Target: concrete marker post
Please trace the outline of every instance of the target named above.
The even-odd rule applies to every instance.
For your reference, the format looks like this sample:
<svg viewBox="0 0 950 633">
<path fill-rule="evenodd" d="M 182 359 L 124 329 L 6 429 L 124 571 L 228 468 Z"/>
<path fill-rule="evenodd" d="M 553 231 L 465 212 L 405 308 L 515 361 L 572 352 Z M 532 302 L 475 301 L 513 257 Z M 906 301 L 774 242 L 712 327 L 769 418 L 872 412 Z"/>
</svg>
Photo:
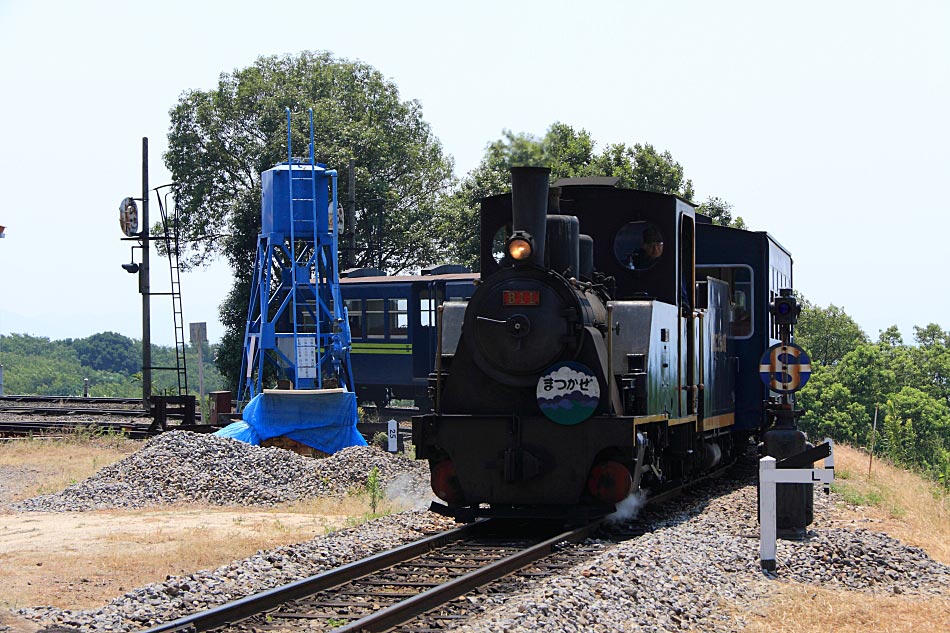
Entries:
<svg viewBox="0 0 950 633">
<path fill-rule="evenodd" d="M 388 421 L 388 452 L 395 453 L 398 449 L 398 424 L 396 420 L 392 419 Z"/>
<path fill-rule="evenodd" d="M 776 469 L 776 461 L 774 457 L 766 456 L 760 460 L 759 510 L 761 531 L 760 536 L 760 565 L 763 570 L 774 572 L 776 568 L 776 539 L 777 533 L 776 510 L 776 482 L 765 474 Z"/>
</svg>

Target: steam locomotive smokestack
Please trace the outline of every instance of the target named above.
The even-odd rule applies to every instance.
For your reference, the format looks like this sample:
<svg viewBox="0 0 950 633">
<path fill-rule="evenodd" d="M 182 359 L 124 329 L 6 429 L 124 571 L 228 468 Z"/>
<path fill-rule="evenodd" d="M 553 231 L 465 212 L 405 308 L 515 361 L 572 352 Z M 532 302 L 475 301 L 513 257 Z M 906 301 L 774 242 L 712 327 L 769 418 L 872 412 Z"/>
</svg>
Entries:
<svg viewBox="0 0 950 633">
<path fill-rule="evenodd" d="M 546 235 L 546 221 L 548 202 L 549 179 L 550 169 L 545 167 L 513 167 L 511 171 L 512 191 L 512 228 L 514 232 L 523 231 L 531 235 L 534 242 L 534 251 L 531 260 L 539 264 L 544 265 L 544 251 Z"/>
</svg>

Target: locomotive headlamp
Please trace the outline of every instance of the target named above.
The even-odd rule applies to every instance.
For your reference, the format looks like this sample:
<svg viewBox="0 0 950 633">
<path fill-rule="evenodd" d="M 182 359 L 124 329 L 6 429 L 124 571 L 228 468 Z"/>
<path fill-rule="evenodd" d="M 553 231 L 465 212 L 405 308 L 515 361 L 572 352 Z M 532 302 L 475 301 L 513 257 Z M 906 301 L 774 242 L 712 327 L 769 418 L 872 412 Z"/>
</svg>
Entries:
<svg viewBox="0 0 950 633">
<path fill-rule="evenodd" d="M 507 248 L 507 253 L 512 260 L 520 262 L 526 260 L 532 256 L 532 247 L 530 241 L 522 237 L 513 237 L 509 242 Z"/>
</svg>

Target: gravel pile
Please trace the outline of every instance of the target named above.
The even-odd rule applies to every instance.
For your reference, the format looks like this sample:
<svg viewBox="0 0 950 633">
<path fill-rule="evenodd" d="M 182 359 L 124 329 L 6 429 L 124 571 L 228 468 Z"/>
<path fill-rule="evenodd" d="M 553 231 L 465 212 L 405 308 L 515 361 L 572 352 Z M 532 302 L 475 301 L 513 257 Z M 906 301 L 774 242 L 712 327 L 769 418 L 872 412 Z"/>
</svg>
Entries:
<svg viewBox="0 0 950 633">
<path fill-rule="evenodd" d="M 478 596 L 480 614 L 455 628 L 460 631 L 640 631 L 669 632 L 687 630 L 722 632 L 742 630 L 745 623 L 735 615 L 737 609 L 749 609 L 773 589 L 775 576 L 767 576 L 759 570 L 755 486 L 744 487 L 652 523 L 654 530 L 638 539 L 606 548 L 602 554 L 553 580 L 529 581 L 526 591 L 514 594 Z M 779 541 L 777 556 L 779 580 L 813 583 L 833 588 L 879 592 L 933 595 L 950 593 L 950 567 L 935 562 L 917 548 L 905 546 L 886 535 L 862 529 L 821 528 L 819 516 L 828 502 L 816 493 L 816 525 L 805 542 Z"/>
<path fill-rule="evenodd" d="M 388 498 L 416 499 L 418 504 L 427 503 L 430 495 L 427 465 L 368 446 L 347 448 L 325 459 L 308 458 L 277 447 L 259 448 L 233 439 L 175 430 L 152 438 L 138 451 L 56 494 L 38 496 L 9 506 L 14 510 L 57 512 L 80 511 L 113 508 L 133 508 L 183 502 L 197 502 L 218 505 L 269 505 L 315 497 L 340 496 L 365 485 L 367 476 L 373 467 L 377 467 Z"/>
<path fill-rule="evenodd" d="M 48 606 L 19 609 L 17 613 L 44 626 L 64 627 L 89 632 L 108 632 L 115 633 L 139 630 L 237 599 L 246 595 L 292 582 L 419 539 L 429 534 L 455 527 L 453 520 L 428 512 L 407 512 L 381 518 L 354 528 L 339 531 L 299 544 L 259 552 L 252 557 L 210 570 L 196 572 L 185 576 L 170 576 L 164 582 L 149 584 L 120 596 L 101 608 L 92 610 L 63 610 Z"/>
<path fill-rule="evenodd" d="M 786 568 L 778 570 L 782 577 L 800 582 L 820 585 L 827 588 L 866 590 L 876 592 L 918 594 L 950 593 L 950 578 L 947 567 L 931 559 L 923 550 L 903 544 L 886 534 L 865 530 L 829 529 L 820 531 L 805 543 L 787 543 L 779 541 L 778 554 L 785 562 Z"/>
</svg>

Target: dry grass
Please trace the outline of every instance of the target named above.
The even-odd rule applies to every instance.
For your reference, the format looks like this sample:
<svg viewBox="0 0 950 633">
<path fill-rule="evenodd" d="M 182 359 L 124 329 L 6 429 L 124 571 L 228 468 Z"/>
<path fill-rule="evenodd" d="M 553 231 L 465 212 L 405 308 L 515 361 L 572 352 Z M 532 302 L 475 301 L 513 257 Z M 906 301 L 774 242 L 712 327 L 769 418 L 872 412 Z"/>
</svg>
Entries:
<svg viewBox="0 0 950 633">
<path fill-rule="evenodd" d="M 258 551 L 306 541 L 334 530 L 356 524 L 370 517 L 368 503 L 359 496 L 270 509 L 185 506 L 156 509 L 0 516 L 0 602 L 0 606 L 10 607 L 49 604 L 63 608 L 92 608 L 131 588 L 163 580 L 169 575 L 184 575 L 203 569 L 209 569 L 250 556 Z M 7 541 L 19 535 L 29 539 L 12 544 Z"/>
<path fill-rule="evenodd" d="M 753 633 L 826 633 L 830 631 L 841 633 L 874 631 L 883 633 L 939 630 L 950 621 L 950 598 L 942 597 L 924 599 L 900 596 L 878 596 L 855 592 L 835 591 L 799 585 L 784 584 L 757 612 L 744 616 L 749 625 L 743 630 Z"/>
<path fill-rule="evenodd" d="M 836 466 L 836 488 L 850 504 L 863 506 L 860 511 L 873 519 L 877 529 L 888 533 L 906 543 L 923 548 L 934 559 L 950 566 L 950 497 L 934 484 L 913 473 L 895 467 L 876 458 L 868 478 L 868 454 L 850 446 L 838 445 L 835 450 Z"/>
<path fill-rule="evenodd" d="M 41 494 L 57 492 L 69 485 L 87 478 L 100 469 L 119 460 L 140 448 L 142 443 L 117 436 L 97 436 L 79 432 L 59 438 L 47 439 L 37 438 L 0 443 L 0 467 L 25 468 L 30 475 L 17 484 L 14 499 L 21 499 Z"/>
</svg>

